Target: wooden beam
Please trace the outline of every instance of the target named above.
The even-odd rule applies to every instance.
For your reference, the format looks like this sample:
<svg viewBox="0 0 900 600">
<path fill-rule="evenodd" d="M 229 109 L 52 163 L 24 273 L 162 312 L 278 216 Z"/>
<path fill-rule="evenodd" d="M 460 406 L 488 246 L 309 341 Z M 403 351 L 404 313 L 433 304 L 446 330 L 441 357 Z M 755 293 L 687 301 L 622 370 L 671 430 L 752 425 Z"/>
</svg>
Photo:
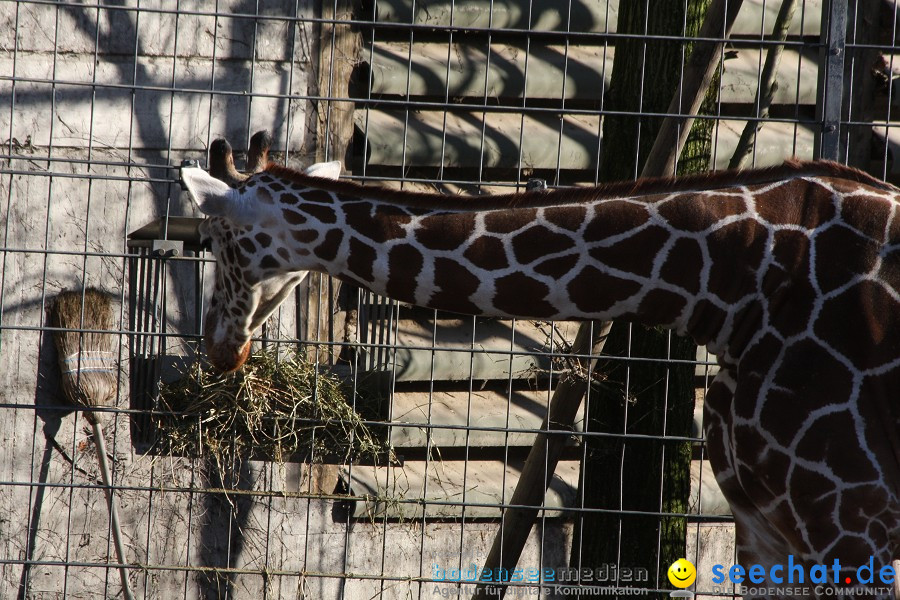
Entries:
<svg viewBox="0 0 900 600">
<path fill-rule="evenodd" d="M 339 22 L 353 20 L 353 0 L 322 0 L 322 22 L 319 37 L 319 55 L 317 85 L 319 99 L 316 103 L 317 119 L 316 162 L 341 160 L 347 169 L 347 159 L 353 133 L 353 118 L 355 103 L 350 99 L 349 86 L 351 74 L 360 57 L 361 41 L 359 33 L 348 23 Z M 298 331 L 297 335 L 311 340 L 342 341 L 346 332 L 345 313 L 336 310 L 340 284 L 326 277 L 308 277 L 297 293 L 298 314 L 303 314 L 305 331 Z M 333 346 L 332 358 L 336 361 L 340 346 Z"/>
<path fill-rule="evenodd" d="M 337 22 L 353 20 L 353 0 L 324 0 L 322 7 L 322 22 L 319 40 L 320 55 L 318 81 L 318 95 L 322 98 L 317 105 L 318 124 L 317 131 L 317 161 L 340 160 L 345 163 L 353 132 L 353 116 L 355 103 L 349 99 L 349 84 L 352 71 L 360 59 L 361 37 L 350 25 Z"/>
</svg>

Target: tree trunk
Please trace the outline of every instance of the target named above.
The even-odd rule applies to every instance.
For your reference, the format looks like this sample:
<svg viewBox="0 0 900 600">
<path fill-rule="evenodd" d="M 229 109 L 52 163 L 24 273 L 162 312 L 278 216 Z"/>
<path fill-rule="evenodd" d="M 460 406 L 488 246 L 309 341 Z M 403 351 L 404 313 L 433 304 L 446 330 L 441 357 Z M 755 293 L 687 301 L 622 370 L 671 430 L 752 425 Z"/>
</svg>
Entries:
<svg viewBox="0 0 900 600">
<path fill-rule="evenodd" d="M 647 511 L 647 515 L 617 514 L 613 512 L 587 513 L 576 527 L 571 563 L 575 567 L 594 568 L 609 564 L 649 570 L 649 581 L 630 584 L 641 587 L 669 587 L 665 572 L 673 561 L 684 556 L 687 524 L 684 517 L 659 517 L 659 513 L 687 513 L 690 484 L 691 443 L 644 439 L 588 437 L 582 491 L 585 506 L 612 511 Z M 690 436 L 694 403 L 694 365 L 669 365 L 659 362 L 627 362 L 611 360 L 597 368 L 608 375 L 606 385 L 590 394 L 588 431 L 618 434 Z M 664 113 L 676 89 L 682 65 L 691 49 L 680 42 L 636 37 L 618 40 L 606 110 L 620 112 Z M 633 179 L 640 171 L 655 139 L 663 117 L 641 117 L 617 114 L 605 118 L 600 175 L 603 181 Z M 648 16 L 646 0 L 624 0 L 620 2 L 618 32 L 643 35 L 696 36 L 710 0 L 655 0 Z M 617 323 L 607 341 L 605 355 L 694 360 L 697 350 L 692 341 L 664 331 Z M 679 173 L 708 171 L 713 122 L 698 118 L 679 161 Z M 715 78 L 703 112 L 713 109 L 719 77 Z M 628 586 L 629 582 L 619 581 L 613 585 Z"/>
</svg>

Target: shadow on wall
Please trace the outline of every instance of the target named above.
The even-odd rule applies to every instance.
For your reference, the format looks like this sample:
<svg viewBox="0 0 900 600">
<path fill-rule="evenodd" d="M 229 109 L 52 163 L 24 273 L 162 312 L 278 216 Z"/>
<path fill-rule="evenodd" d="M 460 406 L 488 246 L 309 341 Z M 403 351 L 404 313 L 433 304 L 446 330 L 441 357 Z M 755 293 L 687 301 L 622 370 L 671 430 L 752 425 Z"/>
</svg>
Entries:
<svg viewBox="0 0 900 600">
<path fill-rule="evenodd" d="M 63 170 L 59 163 L 44 163 L 43 158 L 72 160 L 75 177 L 58 179 L 44 204 L 56 208 L 68 201 L 79 207 L 89 196 L 66 199 L 69 182 L 78 193 L 114 195 L 125 189 L 116 210 L 131 212 L 120 220 L 134 228 L 144 225 L 128 219 L 195 213 L 191 203 L 174 182 L 175 173 L 168 167 L 204 151 L 212 139 L 222 134 L 244 148 L 252 130 L 269 128 L 282 148 L 289 148 L 294 138 L 304 141 L 311 110 L 292 115 L 291 86 L 306 85 L 296 61 L 309 61 L 309 52 L 296 57 L 305 24 L 294 21 L 299 4 L 288 0 L 267 3 L 263 9 L 251 0 L 230 3 L 229 14 L 220 17 L 143 12 L 124 0 L 112 0 L 101 7 L 63 4 L 57 6 L 15 5 L 16 16 L 50 15 L 40 26 L 48 33 L 35 39 L 23 39 L 30 26 L 15 34 L 22 37 L 16 72 L 24 80 L 0 87 L 0 106 L 10 107 L 0 119 L 0 131 L 7 125 L 10 137 L 26 143 L 17 145 L 14 152 L 31 155 L 13 158 L 41 177 Z M 75 409 L 62 403 L 56 354 L 50 334 L 27 338 L 40 339 L 34 400 L 45 440 L 32 500 L 25 554 L 26 561 L 35 557 L 45 486 L 63 419 Z M 200 563 L 212 567 L 232 567 L 242 553 L 250 503 L 227 498 L 209 497 L 205 527 L 200 537 Z M 172 269 L 162 292 L 170 297 L 171 330 L 192 333 L 196 322 L 195 299 L 179 292 L 183 278 L 193 276 L 192 269 Z M 78 256 L 64 282 L 5 282 L 23 289 L 62 287 L 90 272 Z M 245 490 L 253 488 L 253 473 L 245 467 L 236 467 L 213 484 Z M 94 227 L 105 215 L 98 215 L 85 235 L 100 246 L 95 255 L 119 249 L 127 231 L 97 238 Z M 141 207 L 132 207 L 132 181 L 116 182 L 117 177 L 103 177 L 110 171 L 140 180 L 152 193 L 140 196 Z M 0 305 L 0 317 L 25 308 L 33 314 L 40 301 L 27 305 Z M 73 246 L 69 237 L 52 249 L 79 252 L 89 245 Z M 257 44 L 259 30 L 284 32 L 267 38 L 263 48 Z M 236 18 L 230 15 L 252 15 L 258 13 L 287 19 Z M 232 584 L 206 586 L 221 597 Z M 21 575 L 20 595 L 28 585 L 28 562 Z M 41 434 L 37 432 L 33 460 L 39 460 Z M 2 350 L 15 352 L 16 342 L 11 335 Z M 22 234 L 22 248 L 38 246 Z M 68 258 L 57 262 L 69 269 Z M 47 267 L 37 278 L 47 278 Z M 15 177 L 29 178 L 28 171 Z M 118 184 L 113 191 L 103 186 Z"/>
</svg>

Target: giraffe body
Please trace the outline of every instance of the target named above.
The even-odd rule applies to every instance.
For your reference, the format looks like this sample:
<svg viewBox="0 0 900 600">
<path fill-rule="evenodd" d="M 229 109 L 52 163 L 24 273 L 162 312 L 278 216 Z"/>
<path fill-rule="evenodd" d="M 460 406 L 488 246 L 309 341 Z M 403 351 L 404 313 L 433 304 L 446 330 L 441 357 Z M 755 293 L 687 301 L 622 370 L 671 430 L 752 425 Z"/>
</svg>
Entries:
<svg viewBox="0 0 900 600">
<path fill-rule="evenodd" d="M 202 210 L 210 215 L 201 231 L 211 238 L 218 263 L 216 290 L 206 322 L 207 350 L 213 363 L 226 370 L 239 367 L 248 350 L 250 336 L 307 271 L 320 271 L 402 301 L 443 310 L 489 316 L 546 319 L 623 319 L 668 327 L 710 346 L 722 368 L 710 389 L 704 411 L 710 461 L 736 518 L 740 562 L 745 565 L 785 563 L 789 554 L 811 566 L 840 560 L 850 575 L 873 556 L 876 569 L 896 558 L 900 513 L 900 440 L 897 433 L 900 386 L 900 191 L 860 172 L 831 163 L 786 163 L 782 168 L 470 199 L 379 190 L 312 177 L 272 165 L 233 190 L 196 169 L 183 171 L 186 185 Z"/>
</svg>

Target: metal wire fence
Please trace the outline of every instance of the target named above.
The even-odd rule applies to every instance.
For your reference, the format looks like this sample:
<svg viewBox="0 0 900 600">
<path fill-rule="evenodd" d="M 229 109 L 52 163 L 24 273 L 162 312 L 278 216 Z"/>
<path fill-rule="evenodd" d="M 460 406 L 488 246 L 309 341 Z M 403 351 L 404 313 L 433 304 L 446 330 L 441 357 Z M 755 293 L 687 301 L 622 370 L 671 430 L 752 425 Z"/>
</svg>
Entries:
<svg viewBox="0 0 900 600">
<path fill-rule="evenodd" d="M 252 133 L 270 130 L 273 160 L 295 166 L 339 158 L 350 177 L 369 184 L 454 194 L 520 190 L 535 178 L 553 185 L 592 184 L 606 178 L 604 158 L 631 152 L 603 144 L 617 119 L 635 140 L 668 112 L 650 101 L 659 84 L 646 57 L 665 43 L 682 74 L 691 44 L 726 40 L 688 32 L 687 0 L 668 29 L 651 29 L 654 2 L 620 0 L 259 1 L 70 3 L 47 0 L 0 1 L 0 432 L 0 598 L 127 598 L 117 572 L 124 565 L 135 598 L 423 598 L 471 595 L 470 577 L 487 565 L 502 524 L 518 516 L 513 498 L 535 440 L 562 439 L 559 465 L 541 462 L 549 491 L 535 504 L 536 522 L 515 520 L 524 540 L 507 596 L 669 594 L 666 574 L 672 550 L 697 564 L 699 595 L 731 596 L 706 578 L 710 565 L 735 562 L 730 515 L 704 458 L 700 423 L 704 390 L 715 370 L 714 358 L 664 337 L 661 351 L 638 348 L 639 329 L 623 328 L 619 350 L 605 349 L 597 375 L 588 375 L 574 428 L 547 434 L 547 405 L 564 379 L 598 357 L 576 345 L 577 324 L 493 320 L 423 311 L 313 274 L 259 331 L 256 347 L 294 349 L 314 364 L 313 394 L 325 376 L 343 381 L 351 407 L 392 450 L 369 461 L 269 455 L 258 449 L 223 461 L 202 445 L 174 454 L 160 423 L 159 383 L 178 380 L 202 351 L 201 331 L 215 265 L 196 234 L 196 212 L 178 184 L 177 168 L 185 158 L 206 162 L 214 138 L 230 140 L 239 166 Z M 835 158 L 896 182 L 894 104 L 897 5 L 887 1 L 798 1 L 782 40 L 773 30 L 781 2 L 745 0 L 718 63 L 717 77 L 699 121 L 707 125 L 707 168 L 727 167 L 747 122 L 759 128 L 749 163 L 774 164 L 792 156 Z M 110 519 L 91 429 L 82 414 L 64 401 L 48 312 L 58 291 L 91 286 L 116 298 L 117 402 L 102 410 L 120 524 Z M 632 52 L 638 102 L 615 101 L 616 64 Z M 766 54 L 784 50 L 771 80 L 765 74 Z M 112 542 L 115 528 L 124 536 L 126 555 L 120 564 Z M 644 418 L 629 407 L 645 395 L 652 400 Z M 644 23 L 623 27 L 627 10 L 645 15 Z M 645 148 L 638 144 L 629 159 L 635 176 Z M 778 82 L 768 108 L 756 93 Z M 666 500 L 679 479 L 678 502 Z M 641 419 L 661 423 L 642 430 Z"/>
</svg>

